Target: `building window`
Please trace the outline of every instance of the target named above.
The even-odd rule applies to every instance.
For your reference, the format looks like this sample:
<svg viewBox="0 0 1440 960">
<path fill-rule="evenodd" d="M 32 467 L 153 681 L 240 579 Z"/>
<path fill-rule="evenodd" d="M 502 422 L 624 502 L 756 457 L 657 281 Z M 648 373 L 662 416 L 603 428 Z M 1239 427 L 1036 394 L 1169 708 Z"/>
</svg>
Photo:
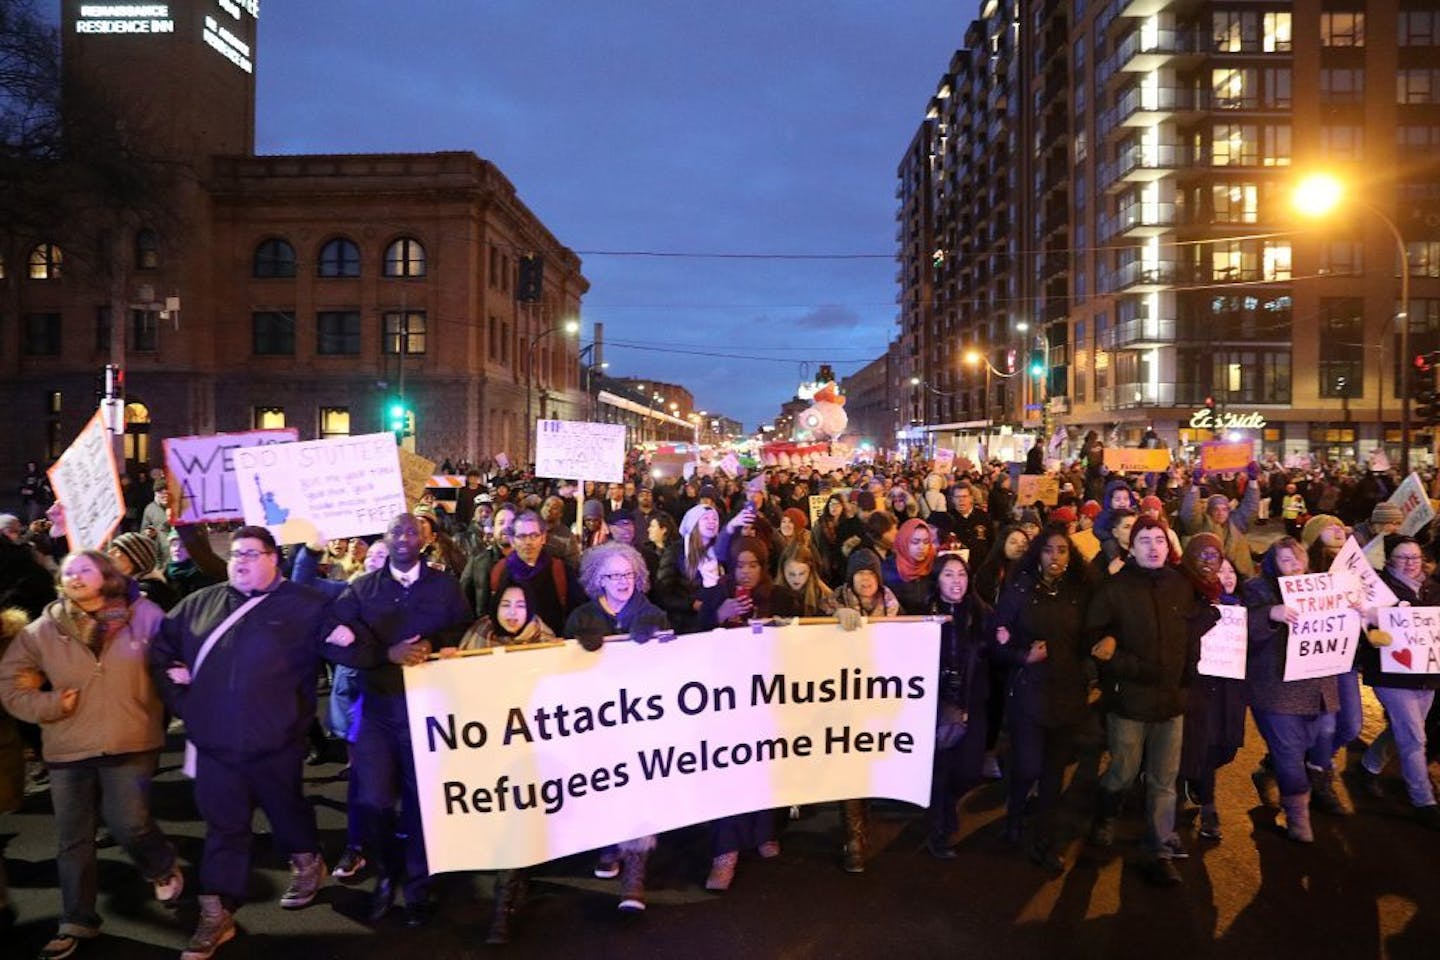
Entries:
<svg viewBox="0 0 1440 960">
<path fill-rule="evenodd" d="M 134 244 L 134 253 L 135 269 L 140 270 L 153 270 L 158 268 L 160 259 L 158 235 L 153 229 L 143 228 L 135 233 Z"/>
<path fill-rule="evenodd" d="M 1320 72 L 1320 94 L 1322 102 L 1335 104 L 1344 103 L 1358 103 L 1363 101 L 1365 73 L 1362 68 L 1322 68 Z"/>
<path fill-rule="evenodd" d="M 61 314 L 57 312 L 28 313 L 23 316 L 22 331 L 22 354 L 29 356 L 59 356 L 61 352 Z"/>
<path fill-rule="evenodd" d="M 1440 277 L 1440 241 L 1407 241 L 1406 245 L 1411 276 L 1432 278 Z M 1399 275 L 1398 264 L 1395 275 Z"/>
<path fill-rule="evenodd" d="M 1212 212 L 1213 221 L 1217 223 L 1233 223 L 1252 224 L 1258 222 L 1258 199 L 1259 185 L 1252 183 L 1212 184 L 1211 191 Z"/>
<path fill-rule="evenodd" d="M 1440 126 L 1424 126 L 1409 125 L 1397 127 L 1397 146 L 1402 158 L 1412 161 L 1424 159 L 1428 160 L 1433 153 L 1440 152 Z"/>
<path fill-rule="evenodd" d="M 1320 32 L 1322 45 L 1328 47 L 1363 47 L 1365 43 L 1365 16 L 1363 12 L 1347 11 L 1321 12 Z"/>
<path fill-rule="evenodd" d="M 257 311 L 252 314 L 252 351 L 255 356 L 295 355 L 295 327 L 293 311 Z"/>
<path fill-rule="evenodd" d="M 1440 102 L 1440 70 L 1428 69 L 1402 69 L 1397 72 L 1397 104 L 1428 104 Z"/>
<path fill-rule="evenodd" d="M 499 249 L 492 245 L 489 250 L 489 271 L 488 282 L 490 287 L 497 288 L 500 283 L 500 256 Z"/>
<path fill-rule="evenodd" d="M 349 436 L 351 432 L 350 423 L 350 413 L 348 407 L 321 407 L 319 411 L 319 435 L 321 439 Z"/>
<path fill-rule="evenodd" d="M 426 255 L 424 247 L 419 241 L 412 238 L 401 238 L 390 244 L 386 251 L 384 261 L 384 275 L 388 277 L 409 278 L 417 278 L 426 276 Z"/>
<path fill-rule="evenodd" d="M 6 265 L 3 256 L 0 256 L 0 281 L 7 279 Z"/>
<path fill-rule="evenodd" d="M 499 360 L 499 338 L 500 322 L 497 317 L 491 316 L 488 323 L 488 359 L 493 362 Z"/>
<path fill-rule="evenodd" d="M 1338 240 L 1322 243 L 1319 272 L 1323 275 L 1339 276 L 1363 274 L 1363 244 L 1353 240 Z"/>
<path fill-rule="evenodd" d="M 1320 154 L 1330 160 L 1359 161 L 1362 157 L 1363 127 L 1359 125 L 1323 125 L 1320 130 Z"/>
<path fill-rule="evenodd" d="M 131 311 L 131 348 L 137 352 L 153 353 L 158 351 L 158 339 L 159 317 L 158 311 L 140 309 Z"/>
<path fill-rule="evenodd" d="M 1264 83 L 1262 93 L 1262 105 L 1267 109 L 1289 109 L 1292 105 L 1292 72 L 1290 68 L 1266 68 L 1263 72 Z"/>
<path fill-rule="evenodd" d="M 405 355 L 424 354 L 426 351 L 426 313 L 422 311 L 391 311 L 383 314 L 383 334 L 382 339 L 385 354 L 399 354 L 403 342 Z"/>
<path fill-rule="evenodd" d="M 1290 52 L 1292 48 L 1292 14 L 1288 10 L 1263 13 L 1262 52 Z"/>
<path fill-rule="evenodd" d="M 283 429 L 286 425 L 285 411 L 283 407 L 270 406 L 254 407 L 253 414 L 253 429 Z"/>
<path fill-rule="evenodd" d="M 317 263 L 317 276 L 324 278 L 352 278 L 360 276 L 361 268 L 360 252 L 358 246 L 350 240 L 344 237 L 331 239 L 322 246 Z"/>
<path fill-rule="evenodd" d="M 1319 395 L 1324 398 L 1339 398 L 1358 397 L 1363 394 L 1363 298 L 1321 298 L 1319 306 L 1319 352 L 1318 385 Z"/>
<path fill-rule="evenodd" d="M 358 355 L 361 351 L 361 320 L 359 311 L 348 310 L 344 311 L 317 311 L 317 355 Z"/>
<path fill-rule="evenodd" d="M 38 245 L 32 249 L 29 258 L 29 278 L 33 280 L 57 280 L 61 278 L 63 255 L 61 250 L 56 244 L 46 242 Z"/>
<path fill-rule="evenodd" d="M 255 249 L 252 272 L 254 277 L 262 279 L 293 278 L 296 274 L 296 260 L 294 250 L 290 243 L 283 239 L 273 238 L 261 242 Z"/>
<path fill-rule="evenodd" d="M 1256 69 L 1250 68 L 1227 67 L 1211 70 L 1211 82 L 1214 110 L 1250 110 L 1255 108 L 1258 102 L 1256 91 L 1258 86 Z"/>
<path fill-rule="evenodd" d="M 1400 46 L 1436 46 L 1440 35 L 1440 11 L 1428 10 L 1403 10 L 1399 12 L 1398 27 L 1398 42 Z"/>
<path fill-rule="evenodd" d="M 501 324 L 500 355 L 500 362 L 503 364 L 508 364 L 510 359 L 510 329 L 508 321 Z"/>
</svg>

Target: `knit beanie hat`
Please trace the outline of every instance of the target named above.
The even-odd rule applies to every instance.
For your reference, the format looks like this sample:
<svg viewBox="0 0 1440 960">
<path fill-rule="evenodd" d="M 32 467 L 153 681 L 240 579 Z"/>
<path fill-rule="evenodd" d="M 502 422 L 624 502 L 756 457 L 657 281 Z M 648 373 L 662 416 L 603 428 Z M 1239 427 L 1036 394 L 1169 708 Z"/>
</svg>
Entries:
<svg viewBox="0 0 1440 960">
<path fill-rule="evenodd" d="M 1056 523 L 1072 523 L 1078 520 L 1075 509 L 1070 506 L 1065 506 L 1050 511 L 1049 516 L 1050 521 Z"/>
<path fill-rule="evenodd" d="M 1229 498 L 1221 494 L 1216 494 L 1207 498 L 1206 503 L 1206 511 L 1208 512 L 1219 506 L 1229 506 L 1230 502 Z"/>
<path fill-rule="evenodd" d="M 1164 513 L 1163 504 L 1159 497 L 1152 495 L 1148 495 L 1140 500 L 1140 510 L 1142 513 L 1151 512 Z"/>
<path fill-rule="evenodd" d="M 1098 516 L 1101 511 L 1100 505 L 1097 501 L 1093 500 L 1086 500 L 1081 506 L 1079 511 L 1080 515 L 1093 520 Z"/>
<path fill-rule="evenodd" d="M 714 508 L 703 504 L 698 504 L 689 509 L 682 518 L 679 527 L 679 532 L 682 539 L 688 539 L 689 535 L 697 526 L 702 516 L 708 512 L 715 513 Z"/>
<path fill-rule="evenodd" d="M 1399 507 L 1387 502 L 1380 502 L 1374 507 L 1370 519 L 1371 525 L 1387 523 L 1402 523 L 1405 516 Z"/>
<path fill-rule="evenodd" d="M 863 570 L 869 570 L 879 579 L 883 579 L 882 574 L 881 562 L 877 554 L 868 548 L 860 547 L 853 550 L 848 557 L 847 564 L 846 580 L 847 584 L 851 583 L 855 574 Z"/>
<path fill-rule="evenodd" d="M 144 534 L 129 532 L 115 537 L 111 542 L 111 547 L 122 553 L 134 568 L 134 575 L 138 577 L 155 568 L 159 556 L 157 544 Z"/>
<path fill-rule="evenodd" d="M 1320 536 L 1324 529 L 1331 526 L 1340 526 L 1343 530 L 1344 524 L 1336 516 L 1325 514 L 1318 514 L 1311 517 L 1302 528 L 1301 539 L 1302 544 L 1307 550 Z"/>
<path fill-rule="evenodd" d="M 783 516 L 788 517 L 792 522 L 797 531 L 808 528 L 808 518 L 806 514 L 798 508 L 791 507 L 783 510 Z"/>
<path fill-rule="evenodd" d="M 601 501 L 591 499 L 584 502 L 582 510 L 582 519 L 593 520 L 598 520 L 603 519 L 604 513 L 604 506 Z"/>
</svg>

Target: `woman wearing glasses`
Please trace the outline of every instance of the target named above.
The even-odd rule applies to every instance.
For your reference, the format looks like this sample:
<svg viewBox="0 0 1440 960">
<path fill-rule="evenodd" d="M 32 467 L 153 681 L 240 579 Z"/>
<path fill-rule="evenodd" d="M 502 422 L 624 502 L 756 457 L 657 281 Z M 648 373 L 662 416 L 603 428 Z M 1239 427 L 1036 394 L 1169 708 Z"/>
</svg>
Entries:
<svg viewBox="0 0 1440 960">
<path fill-rule="evenodd" d="M 1411 673 L 1382 671 L 1381 658 L 1405 665 L 1393 652 L 1385 650 L 1394 639 L 1384 631 L 1374 630 L 1368 634 L 1370 642 L 1359 647 L 1358 662 L 1365 683 L 1370 686 L 1385 709 L 1388 722 L 1386 729 L 1371 745 L 1361 761 L 1368 792 L 1378 798 L 1385 796 L 1380 776 L 1392 747 L 1399 753 L 1401 771 L 1417 821 L 1430 829 L 1440 829 L 1440 809 L 1427 770 L 1425 721 L 1440 684 L 1440 674 L 1421 672 Z M 1424 555 L 1418 542 L 1409 536 L 1392 534 L 1385 537 L 1386 564 L 1381 576 L 1403 606 L 1440 606 L 1440 588 L 1424 574 Z M 1417 651 L 1415 657 L 1425 656 Z"/>
</svg>

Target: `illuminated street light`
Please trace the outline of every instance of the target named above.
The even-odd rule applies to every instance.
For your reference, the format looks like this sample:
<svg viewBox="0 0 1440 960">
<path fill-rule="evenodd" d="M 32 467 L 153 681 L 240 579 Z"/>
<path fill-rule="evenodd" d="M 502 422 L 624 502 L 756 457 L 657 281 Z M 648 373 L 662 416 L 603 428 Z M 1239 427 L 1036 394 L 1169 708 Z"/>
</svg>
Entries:
<svg viewBox="0 0 1440 960">
<path fill-rule="evenodd" d="M 1297 213 L 1310 218 L 1325 217 L 1348 204 L 1363 207 L 1380 219 L 1394 239 L 1401 269 L 1400 308 L 1396 318 L 1400 332 L 1399 354 L 1404 361 L 1409 359 L 1409 333 L 1410 269 L 1408 252 L 1402 234 L 1391 218 L 1373 204 L 1349 194 L 1343 181 L 1329 173 L 1320 172 L 1304 177 L 1296 183 L 1291 196 L 1292 207 Z M 1412 394 L 1411 365 L 1406 361 L 1399 364 L 1401 382 L 1401 476 L 1409 474 L 1411 436 L 1410 399 Z M 1381 448 L 1384 444 L 1383 410 L 1385 373 L 1382 360 L 1378 394 L 1380 407 L 1377 412 Z"/>
</svg>

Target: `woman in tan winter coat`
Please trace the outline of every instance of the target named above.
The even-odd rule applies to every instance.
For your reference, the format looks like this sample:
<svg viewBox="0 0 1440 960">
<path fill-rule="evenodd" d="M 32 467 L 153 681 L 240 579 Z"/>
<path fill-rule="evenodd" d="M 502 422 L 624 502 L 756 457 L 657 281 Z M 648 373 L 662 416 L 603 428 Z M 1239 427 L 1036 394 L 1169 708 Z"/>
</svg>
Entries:
<svg viewBox="0 0 1440 960">
<path fill-rule="evenodd" d="M 150 815 L 149 794 L 163 740 L 162 707 L 147 666 L 147 652 L 164 616 L 158 606 L 143 597 L 106 554 L 90 550 L 71 553 L 61 565 L 61 596 L 13 640 L 0 659 L 0 700 L 12 716 L 41 726 L 43 756 L 49 768 L 59 850 L 56 857 L 63 909 L 58 932 L 39 953 L 42 960 L 69 956 L 82 940 L 98 936 L 101 919 L 96 910 L 98 874 L 94 843 L 98 817 L 101 812 L 112 833 L 154 887 L 158 899 L 169 904 L 178 898 L 184 885 L 175 852 Z"/>
</svg>

